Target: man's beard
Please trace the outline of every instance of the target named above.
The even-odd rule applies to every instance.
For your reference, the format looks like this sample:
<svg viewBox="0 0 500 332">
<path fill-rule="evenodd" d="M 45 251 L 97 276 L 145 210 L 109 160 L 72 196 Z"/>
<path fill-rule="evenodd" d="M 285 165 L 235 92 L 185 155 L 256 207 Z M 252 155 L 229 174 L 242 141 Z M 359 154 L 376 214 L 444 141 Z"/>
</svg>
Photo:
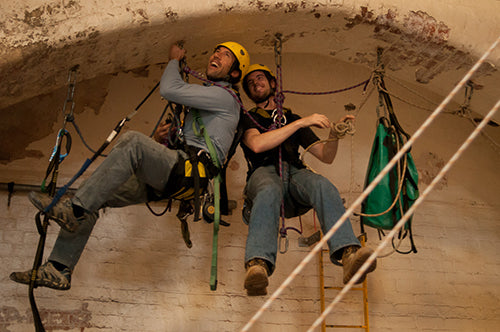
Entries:
<svg viewBox="0 0 500 332">
<path fill-rule="evenodd" d="M 222 77 L 217 77 L 211 76 L 207 74 L 207 79 L 211 81 L 216 82 L 222 81 L 229 82 L 230 79 L 230 75 L 225 75 L 225 76 L 221 78 Z"/>
<path fill-rule="evenodd" d="M 267 94 L 261 97 L 252 97 L 251 99 L 257 104 L 261 103 L 267 100 L 273 96 L 274 96 L 274 89 Z"/>
</svg>

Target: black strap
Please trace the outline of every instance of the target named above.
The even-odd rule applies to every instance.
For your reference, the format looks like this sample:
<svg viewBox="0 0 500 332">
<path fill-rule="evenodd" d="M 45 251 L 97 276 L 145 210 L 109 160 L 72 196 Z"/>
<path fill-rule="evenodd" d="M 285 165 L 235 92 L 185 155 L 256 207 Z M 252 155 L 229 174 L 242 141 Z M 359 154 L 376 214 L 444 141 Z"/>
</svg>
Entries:
<svg viewBox="0 0 500 332">
<path fill-rule="evenodd" d="M 221 169 L 220 173 L 221 177 L 220 192 L 220 210 L 222 215 L 229 215 L 229 200 L 227 190 L 227 182 L 226 173 L 228 165 L 231 159 L 234 155 L 238 146 L 239 145 L 244 133 L 243 121 L 244 113 L 242 109 L 240 109 L 240 117 L 234 137 L 231 145 L 229 149 L 227 154 L 226 159 Z"/>
<path fill-rule="evenodd" d="M 28 294 L 33 317 L 36 332 L 45 332 L 45 331 L 36 303 L 34 295 L 34 290 L 37 286 L 36 281 L 37 274 L 42 262 L 49 222 L 47 214 L 44 215 L 43 222 L 40 217 L 41 212 L 38 212 L 35 217 L 36 226 L 40 236 L 37 247 L 30 278 Z M 55 148 L 53 162 L 52 166 L 49 166 L 51 174 L 51 181 L 48 187 L 50 189 L 49 196 L 54 197 L 56 189 L 57 178 L 59 166 L 61 161 L 60 156 L 62 140 L 58 140 Z"/>
<path fill-rule="evenodd" d="M 196 156 L 192 156 L 194 157 L 190 157 L 190 159 L 192 166 L 192 175 L 194 183 L 194 221 L 198 221 L 202 218 L 199 217 L 201 204 L 200 201 L 200 176 L 198 167 L 199 161 L 198 157 Z"/>
</svg>

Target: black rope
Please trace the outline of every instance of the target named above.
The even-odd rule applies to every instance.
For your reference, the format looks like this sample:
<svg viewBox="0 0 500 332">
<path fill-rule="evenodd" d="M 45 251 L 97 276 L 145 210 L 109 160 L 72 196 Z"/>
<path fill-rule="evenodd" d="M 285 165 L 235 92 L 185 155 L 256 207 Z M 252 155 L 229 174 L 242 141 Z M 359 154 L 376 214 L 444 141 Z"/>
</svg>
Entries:
<svg viewBox="0 0 500 332">
<path fill-rule="evenodd" d="M 153 215 L 157 216 L 161 216 L 165 214 L 165 213 L 171 209 L 171 201 L 170 199 L 165 208 L 162 212 L 155 212 L 150 205 L 149 202 L 146 202 L 146 205 L 149 210 Z"/>
<path fill-rule="evenodd" d="M 44 216 L 43 221 L 41 221 L 40 216 L 41 212 L 38 212 L 35 218 L 37 230 L 40 236 L 33 264 L 29 286 L 28 294 L 36 332 L 45 332 L 43 325 L 36 303 L 34 295 L 34 288 L 37 288 L 36 282 L 37 274 L 42 262 L 46 239 L 48 224 L 49 226 L 49 220 L 47 215 Z M 61 160 L 60 155 L 62 140 L 58 140 L 56 145 L 54 163 L 48 167 L 52 169 L 52 173 L 51 182 L 49 186 L 49 196 L 54 196 L 57 181 L 58 171 Z"/>
<path fill-rule="evenodd" d="M 89 146 L 85 140 L 84 137 L 81 132 L 74 119 L 70 119 L 72 120 L 69 120 L 72 124 L 80 138 L 82 142 L 87 149 L 93 153 L 97 152 Z M 103 157 L 107 157 L 107 155 L 103 154 L 100 155 Z"/>
<path fill-rule="evenodd" d="M 117 136 L 120 132 L 126 122 L 130 120 L 137 112 L 138 110 L 149 97 L 156 89 L 160 83 L 159 81 L 148 94 L 131 113 L 124 118 L 120 121 L 118 123 L 102 145 L 93 155 L 90 159 L 87 159 L 84 163 L 81 168 L 67 184 L 60 188 L 55 195 L 51 203 L 45 208 L 44 213 L 47 213 L 60 199 L 65 193 L 72 184 L 83 174 L 93 161 L 95 161 L 107 147 Z"/>
</svg>

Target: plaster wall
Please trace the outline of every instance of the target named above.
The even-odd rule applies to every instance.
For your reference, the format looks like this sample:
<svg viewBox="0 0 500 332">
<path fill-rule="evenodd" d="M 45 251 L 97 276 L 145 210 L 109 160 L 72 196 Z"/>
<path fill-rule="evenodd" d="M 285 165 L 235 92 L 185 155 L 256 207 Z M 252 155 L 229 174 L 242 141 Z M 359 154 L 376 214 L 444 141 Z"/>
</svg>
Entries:
<svg viewBox="0 0 500 332">
<path fill-rule="evenodd" d="M 246 166 L 239 149 L 228 172 L 230 197 L 238 203 L 232 215 L 224 218 L 232 226 L 220 229 L 218 291 L 210 291 L 209 285 L 212 227 L 204 222 L 189 223 L 194 245 L 190 250 L 183 243 L 175 211 L 160 217 L 153 216 L 144 205 L 105 210 L 75 271 L 71 291 L 61 292 L 41 288 L 34 291 L 47 331 L 235 331 L 241 329 L 268 297 L 247 297 L 243 288 L 244 271 L 243 260 L 247 227 L 242 223 L 240 214 Z M 414 216 L 414 230 L 418 254 L 404 255 L 394 254 L 379 260 L 378 269 L 368 277 L 370 331 L 494 331 L 499 323 L 500 262 L 494 253 L 498 251 L 498 155 L 485 137 L 480 137 Z M 35 211 L 22 190 L 14 193 L 7 208 L 8 194 L 3 190 L 1 222 L 1 331 L 26 331 L 33 328 L 26 287 L 8 280 L 10 271 L 27 269 L 31 266 L 38 238 L 34 222 Z M 130 112 L 149 91 L 161 75 L 163 66 L 151 66 L 147 74 L 120 74 L 105 80 L 108 93 L 99 111 L 88 108 L 77 116 L 77 122 L 88 143 L 95 148 L 122 117 Z M 333 165 L 322 166 L 306 154 L 305 161 L 336 184 L 348 204 L 359 195 L 362 188 L 375 128 L 377 97 L 373 93 L 358 113 L 355 136 L 342 140 L 337 158 Z M 251 331 L 305 331 L 320 314 L 318 262 L 313 261 L 261 318 Z M 283 57 L 284 81 L 288 89 L 304 91 L 321 91 L 341 88 L 363 80 L 371 74 L 366 68 L 324 58 L 325 67 L 314 66 L 311 54 L 285 53 Z M 473 128 L 467 119 L 444 113 L 413 148 L 423 190 Z M 39 150 L 45 158 L 28 157 L 2 166 L 1 181 L 36 184 L 43 178 L 48 155 L 53 144 L 59 118 L 54 125 L 52 134 L 30 145 L 28 149 Z M 344 105 L 352 103 L 360 107 L 366 96 L 358 89 L 340 94 L 324 96 L 286 96 L 286 103 L 302 115 L 323 111 L 334 121 L 345 114 Z M 298 234 L 289 232 L 290 250 L 278 256 L 277 270 L 270 280 L 269 292 L 274 292 L 309 250 L 298 246 Z M 124 130 L 139 130 L 149 135 L 165 104 L 156 93 L 144 105 Z M 333 324 L 359 324 L 361 320 L 361 297 L 352 291 L 326 321 Z M 412 134 L 428 115 L 427 111 L 416 108 L 395 99 L 394 106 L 403 127 Z M 73 150 L 61 166 L 60 183 L 65 183 L 90 154 L 74 133 Z M 395 94 L 423 106 L 422 100 L 407 93 L 404 88 L 387 78 L 388 88 Z M 341 285 L 340 269 L 326 262 L 326 283 Z M 302 219 L 305 237 L 315 232 L 313 216 L 310 212 Z M 51 249 L 58 227 L 50 225 L 46 251 Z M 368 246 L 375 247 L 380 243 L 374 230 L 368 229 Z M 275 60 L 271 53 L 255 56 L 259 62 L 271 63 Z M 441 97 L 430 91 L 420 91 L 427 99 L 439 101 Z M 78 104 L 86 87 L 77 85 L 75 99 Z M 355 232 L 359 234 L 359 221 L 354 217 L 352 222 Z M 488 126 L 487 132 L 498 140 L 498 132 Z M 298 228 L 299 219 L 290 219 L 286 222 Z M 152 206 L 157 211 L 164 209 L 164 204 L 157 203 Z M 324 139 L 328 133 L 317 131 Z M 450 104 L 450 110 L 459 105 Z"/>
<path fill-rule="evenodd" d="M 442 80 L 457 80 L 441 73 L 468 68 L 498 37 L 500 3 L 494 0 L 468 1 L 438 1 L 425 0 L 418 3 L 398 0 L 386 1 L 250 1 L 231 0 L 227 1 L 112 1 L 108 2 L 82 1 L 51 1 L 26 0 L 17 2 L 0 2 L 0 73 L 4 79 L 0 92 L 0 108 L 4 108 L 31 97 L 50 92 L 65 85 L 67 70 L 77 64 L 80 69 L 80 80 L 92 79 L 101 75 L 129 70 L 155 63 L 164 63 L 170 44 L 183 39 L 191 49 L 192 66 L 203 66 L 202 56 L 222 37 L 237 40 L 247 46 L 252 53 L 270 52 L 276 32 L 284 34 L 288 52 L 307 52 L 330 56 L 353 63 L 363 63 L 373 67 L 375 45 L 387 47 L 392 69 L 405 79 L 411 78 L 425 84 L 437 82 L 431 87 L 446 95 L 447 90 L 442 88 Z M 494 72 L 500 58 L 500 52 L 497 48 L 489 58 L 483 74 Z M 491 82 L 487 80 L 479 83 L 489 90 Z M 496 100 L 492 97 L 487 99 L 491 104 Z M 482 112 L 484 107 L 478 107 L 477 112 Z M 484 95 L 495 94 L 494 90 Z"/>
<path fill-rule="evenodd" d="M 161 78 L 170 43 L 185 38 L 190 67 L 202 71 L 212 44 L 232 38 L 248 42 L 253 61 L 274 65 L 272 42 L 275 31 L 293 31 L 283 47 L 283 76 L 285 89 L 301 91 L 337 90 L 370 78 L 377 45 L 399 45 L 374 38 L 357 38 L 373 34 L 369 19 L 349 31 L 332 24 L 329 34 L 321 34 L 327 15 L 355 18 L 364 5 L 375 15 L 388 13 L 388 8 L 401 14 L 396 23 L 404 26 L 403 17 L 410 11 L 422 10 L 451 28 L 446 40 L 474 58 L 487 48 L 498 30 L 498 1 L 420 1 L 418 7 L 405 1 L 307 1 L 282 3 L 271 1 L 158 1 L 66 2 L 24 1 L 0 3 L 1 30 L 0 65 L 2 72 L 2 106 L 2 144 L 3 156 L 0 162 L 0 183 L 39 185 L 44 177 L 50 154 L 63 121 L 61 109 L 67 94 L 68 67 L 80 63 L 75 93 L 75 120 L 89 146 L 96 149 L 119 121 L 132 111 Z M 247 166 L 239 149 L 228 170 L 229 196 L 238 203 L 231 216 L 222 218 L 232 224 L 219 232 L 218 291 L 209 291 L 212 225 L 189 222 L 194 246 L 188 250 L 181 237 L 175 208 L 164 216 L 155 218 L 144 205 L 103 211 L 74 274 L 71 291 L 62 292 L 41 288 L 34 291 L 47 331 L 239 331 L 269 297 L 247 297 L 243 288 L 244 271 L 243 260 L 247 228 L 241 220 L 242 194 Z M 370 331 L 496 331 L 500 322 L 500 269 L 498 172 L 500 134 L 497 127 L 486 126 L 485 134 L 477 139 L 414 215 L 414 233 L 418 254 L 394 255 L 379 259 L 378 269 L 368 277 Z M 348 205 L 361 193 L 375 129 L 377 97 L 364 95 L 360 88 L 328 96 L 286 96 L 286 105 L 303 115 L 325 113 L 334 122 L 346 113 L 343 106 L 352 103 L 357 107 L 356 134 L 341 141 L 338 156 L 332 165 L 322 165 L 306 154 L 306 163 L 335 183 Z M 7 279 L 10 272 L 31 268 L 38 239 L 34 218 L 36 212 L 23 190 L 16 190 L 10 198 L 6 190 L 0 192 L 0 284 L 0 331 L 34 331 L 26 288 Z M 393 53 L 387 61 L 387 89 L 402 99 L 392 98 L 401 125 L 412 135 L 436 106 L 469 68 L 467 59 L 459 70 L 443 70 L 431 80 L 434 85 L 415 82 L 415 72 L 422 67 L 409 65 Z M 320 314 L 318 262 L 313 261 L 261 318 L 251 331 L 305 331 Z M 423 191 L 474 127 L 468 119 L 453 114 L 464 100 L 458 95 L 412 148 Z M 278 257 L 277 269 L 270 280 L 269 292 L 274 292 L 310 249 L 297 246 L 298 234 L 289 231 L 290 249 Z M 149 135 L 166 104 L 156 91 L 123 130 L 137 130 Z M 59 184 L 65 184 L 91 154 L 69 124 L 74 147 L 61 166 Z M 361 298 L 352 291 L 327 319 L 328 324 L 361 323 Z M 472 104 L 478 113 L 489 110 L 498 98 L 498 82 L 494 72 L 481 78 L 486 87 L 473 93 Z M 325 264 L 328 284 L 340 285 L 340 268 Z M 316 230 L 311 212 L 301 219 L 306 237 Z M 50 252 L 59 227 L 50 225 L 46 251 Z M 375 248 L 380 242 L 375 231 L 368 228 L 368 246 Z M 416 45 L 430 58 L 435 48 L 431 42 Z M 77 183 L 75 187 L 99 165 L 99 158 Z M 351 220 L 355 232 L 359 234 L 359 222 L 355 216 Z M 157 211 L 164 209 L 164 202 L 151 206 Z M 489 60 L 498 64 L 498 49 Z M 372 51 L 355 55 L 363 46 Z M 286 221 L 297 228 L 299 219 Z M 327 132 L 316 131 L 321 138 L 326 138 Z M 227 32 L 227 24 L 237 28 Z M 267 28 L 256 27 L 262 21 Z M 319 11 L 321 19 L 313 18 Z"/>
</svg>

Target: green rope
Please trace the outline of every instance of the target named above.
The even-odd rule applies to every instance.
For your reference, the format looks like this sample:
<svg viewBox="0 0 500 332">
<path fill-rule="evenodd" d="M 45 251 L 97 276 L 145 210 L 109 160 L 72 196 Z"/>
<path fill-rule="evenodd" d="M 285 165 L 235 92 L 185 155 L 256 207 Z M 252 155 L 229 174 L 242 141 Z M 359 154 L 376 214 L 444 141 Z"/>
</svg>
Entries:
<svg viewBox="0 0 500 332">
<path fill-rule="evenodd" d="M 220 173 L 214 178 L 214 226 L 213 230 L 212 253 L 212 257 L 210 281 L 210 289 L 214 292 L 217 288 L 217 273 L 218 251 L 218 237 L 220 218 L 220 186 L 221 178 Z M 215 148 L 205 127 L 197 109 L 191 109 L 195 121 L 193 123 L 193 130 L 197 136 L 203 136 L 207 145 L 211 157 L 217 167 L 220 168 L 220 165 Z M 198 125 L 198 128 L 195 126 Z"/>
</svg>

